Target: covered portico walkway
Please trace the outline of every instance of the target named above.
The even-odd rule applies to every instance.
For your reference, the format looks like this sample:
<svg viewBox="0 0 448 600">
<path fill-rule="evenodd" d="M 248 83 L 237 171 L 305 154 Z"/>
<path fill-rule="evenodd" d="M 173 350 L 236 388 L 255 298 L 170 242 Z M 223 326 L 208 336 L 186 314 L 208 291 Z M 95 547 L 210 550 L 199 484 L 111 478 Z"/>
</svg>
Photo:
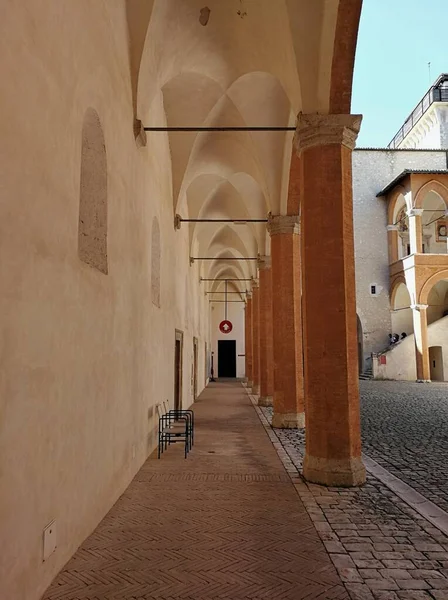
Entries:
<svg viewBox="0 0 448 600">
<path fill-rule="evenodd" d="M 242 385 L 233 381 L 209 384 L 195 405 L 196 425 L 196 442 L 193 452 L 184 461 L 180 445 L 171 447 L 160 461 L 153 452 L 124 494 L 66 566 L 44 596 L 45 600 L 162 599 L 188 599 L 245 598 L 344 599 L 348 596 L 299 498 Z"/>
</svg>

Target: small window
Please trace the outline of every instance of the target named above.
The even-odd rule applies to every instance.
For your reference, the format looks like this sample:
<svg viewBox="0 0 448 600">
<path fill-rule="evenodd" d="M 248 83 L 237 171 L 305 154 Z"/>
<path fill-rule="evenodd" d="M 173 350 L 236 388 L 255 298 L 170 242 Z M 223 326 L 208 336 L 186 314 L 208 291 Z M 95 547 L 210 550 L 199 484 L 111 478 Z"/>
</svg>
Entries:
<svg viewBox="0 0 448 600">
<path fill-rule="evenodd" d="M 370 295 L 375 296 L 379 296 L 381 289 L 382 288 L 375 283 L 371 283 L 369 287 L 370 291 Z"/>
<path fill-rule="evenodd" d="M 376 285 L 371 285 L 370 287 L 371 293 L 372 295 L 376 295 Z"/>
<path fill-rule="evenodd" d="M 409 256 L 411 253 L 411 248 L 410 244 L 407 244 L 406 248 L 407 252 L 407 256 Z"/>
</svg>

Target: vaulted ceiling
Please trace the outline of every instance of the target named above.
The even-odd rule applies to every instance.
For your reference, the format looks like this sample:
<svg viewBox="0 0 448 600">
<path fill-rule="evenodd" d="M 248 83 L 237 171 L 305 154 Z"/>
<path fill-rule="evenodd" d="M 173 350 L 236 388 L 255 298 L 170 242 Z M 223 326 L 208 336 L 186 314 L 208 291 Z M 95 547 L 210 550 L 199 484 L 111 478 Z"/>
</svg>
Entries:
<svg viewBox="0 0 448 600">
<path fill-rule="evenodd" d="M 191 127 L 281 127 L 294 126 L 299 112 L 314 113 L 349 112 L 354 55 L 361 4 L 362 0 L 127 0 L 133 92 L 136 115 L 146 126 Z M 268 213 L 286 214 L 293 132 L 209 131 L 205 132 L 171 132 L 167 134 L 171 156 L 173 213 L 185 218 L 230 219 L 265 219 Z M 193 223 L 189 225 L 191 253 L 217 258 L 200 264 L 203 277 L 250 277 L 256 275 L 256 262 L 229 260 L 269 253 L 269 242 L 264 223 L 235 224 L 231 223 Z"/>
</svg>

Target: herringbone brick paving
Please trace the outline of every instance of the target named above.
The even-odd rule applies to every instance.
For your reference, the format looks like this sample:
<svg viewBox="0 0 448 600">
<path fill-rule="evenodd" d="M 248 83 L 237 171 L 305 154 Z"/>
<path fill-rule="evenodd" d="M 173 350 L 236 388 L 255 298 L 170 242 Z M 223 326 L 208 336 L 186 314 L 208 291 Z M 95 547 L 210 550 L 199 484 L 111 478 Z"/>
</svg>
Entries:
<svg viewBox="0 0 448 600">
<path fill-rule="evenodd" d="M 171 447 L 159 461 L 153 453 L 124 494 L 55 580 L 44 596 L 44 600 L 140 600 L 295 599 L 347 599 L 348 595 L 308 515 L 241 385 L 236 383 L 218 383 L 209 385 L 195 405 L 196 427 L 195 448 L 185 461 L 180 445 Z"/>
</svg>

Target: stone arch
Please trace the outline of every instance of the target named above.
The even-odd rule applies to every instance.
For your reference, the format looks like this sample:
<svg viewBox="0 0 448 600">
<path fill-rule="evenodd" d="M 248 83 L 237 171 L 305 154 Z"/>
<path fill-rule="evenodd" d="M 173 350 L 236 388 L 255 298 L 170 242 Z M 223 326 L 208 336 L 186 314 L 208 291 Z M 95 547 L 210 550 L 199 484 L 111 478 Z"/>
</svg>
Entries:
<svg viewBox="0 0 448 600">
<path fill-rule="evenodd" d="M 392 329 L 391 333 L 395 333 L 400 336 L 403 332 L 409 335 L 414 332 L 413 319 L 411 306 L 412 302 L 410 293 L 403 276 L 399 276 L 394 280 L 390 298 L 391 314 L 391 323 Z"/>
<path fill-rule="evenodd" d="M 448 269 L 445 269 L 431 276 L 426 280 L 421 289 L 419 296 L 419 304 L 428 304 L 428 298 L 431 291 L 434 286 L 440 281 L 448 278 Z"/>
<path fill-rule="evenodd" d="M 108 273 L 107 238 L 107 160 L 104 136 L 99 116 L 93 108 L 89 108 L 85 114 L 82 132 L 80 191 L 78 232 L 78 256 L 85 263 L 105 274 Z"/>
<path fill-rule="evenodd" d="M 387 224 L 391 225 L 395 224 L 395 220 L 396 208 L 398 201 L 401 197 L 406 198 L 406 189 L 402 186 L 397 186 L 394 190 L 390 198 L 388 203 L 387 214 Z M 405 204 L 406 206 L 406 199 Z"/>
<path fill-rule="evenodd" d="M 150 21 L 154 4 L 154 0 L 126 0 L 126 14 L 128 26 L 129 38 L 129 50 L 131 79 L 132 99 L 134 111 L 134 116 L 137 116 L 138 106 L 138 91 L 140 68 Z"/>
<path fill-rule="evenodd" d="M 448 188 L 441 183 L 435 180 L 431 180 L 420 187 L 415 196 L 414 204 L 415 208 L 423 208 L 423 204 L 425 197 L 429 192 L 433 192 L 439 196 L 445 204 L 446 208 L 448 208 Z"/>
<path fill-rule="evenodd" d="M 161 239 L 159 223 L 157 217 L 154 217 L 152 222 L 151 243 L 151 296 L 152 302 L 155 306 L 160 307 L 161 283 Z"/>
</svg>

